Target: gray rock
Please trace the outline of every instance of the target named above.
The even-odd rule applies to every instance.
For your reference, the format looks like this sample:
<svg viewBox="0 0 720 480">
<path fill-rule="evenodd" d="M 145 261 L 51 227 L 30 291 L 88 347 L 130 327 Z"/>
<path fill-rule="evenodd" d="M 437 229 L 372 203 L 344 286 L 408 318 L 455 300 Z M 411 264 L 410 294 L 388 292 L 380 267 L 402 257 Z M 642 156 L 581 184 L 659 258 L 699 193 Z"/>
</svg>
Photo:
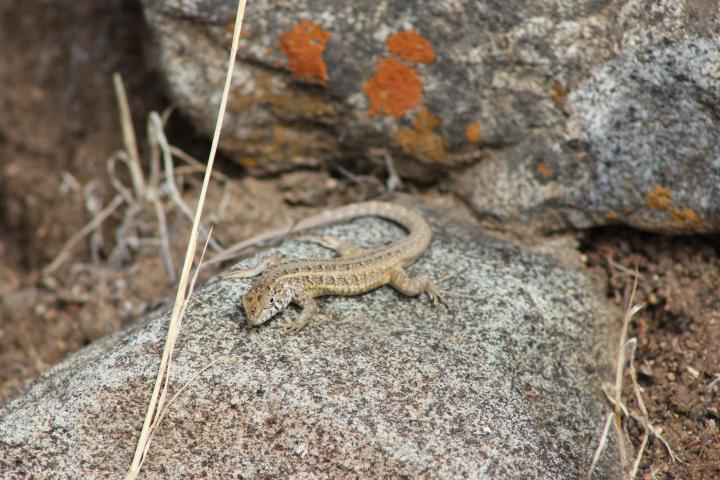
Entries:
<svg viewBox="0 0 720 480">
<path fill-rule="evenodd" d="M 439 172 L 456 171 L 446 186 L 466 199 L 478 214 L 543 230 L 559 230 L 619 223 L 665 233 L 717 232 L 720 225 L 718 146 L 718 29 L 720 25 L 716 2 L 685 0 L 498 2 L 494 0 L 443 2 L 424 0 L 355 4 L 333 0 L 297 0 L 279 3 L 264 0 L 249 2 L 223 147 L 237 161 L 258 174 L 318 166 L 332 160 L 378 161 L 384 151 L 391 153 L 402 176 L 422 181 L 437 181 Z M 143 0 L 157 46 L 159 62 L 174 100 L 203 131 L 210 132 L 215 122 L 236 3 L 229 0 Z"/>
<path fill-rule="evenodd" d="M 409 269 L 411 273 L 441 276 L 454 269 L 463 272 L 446 286 L 454 291 L 472 293 L 477 299 L 450 299 L 455 316 L 423 299 L 405 298 L 387 286 L 358 297 L 331 297 L 321 301 L 322 311 L 336 318 L 320 321 L 293 338 L 282 334 L 282 317 L 252 331 L 244 326 L 238 301 L 250 282 L 215 278 L 196 293 L 190 303 L 172 365 L 170 396 L 189 384 L 169 408 L 153 442 L 143 470 L 146 478 L 228 477 L 257 478 L 578 478 L 584 475 L 601 432 L 605 413 L 598 379 L 608 377 L 608 340 L 619 315 L 604 304 L 587 278 L 552 261 L 486 235 L 476 225 L 442 207 L 430 209 L 435 235 L 431 249 Z M 168 315 L 163 315 L 91 345 L 49 371 L 0 410 L 0 470 L 6 476 L 54 478 L 119 478 L 129 465 L 159 361 Z M 364 219 L 328 230 L 366 247 L 402 236 L 400 229 L 377 219 Z M 278 249 L 288 257 L 331 255 L 318 246 L 292 241 Z M 619 478 L 616 455 L 609 450 L 596 478 Z M 292 309 L 282 316 L 296 317 Z"/>
<path fill-rule="evenodd" d="M 301 0 L 282 2 L 260 1 L 249 2 L 243 27 L 246 34 L 240 46 L 238 70 L 230 108 L 225 149 L 238 161 L 259 174 L 318 164 L 330 158 L 363 156 L 376 147 L 393 151 L 404 176 L 428 179 L 433 171 L 472 162 L 483 155 L 487 147 L 501 147 L 519 142 L 528 132 L 541 128 L 555 129 L 565 124 L 565 115 L 558 101 L 569 84 L 575 84 L 592 65 L 612 56 L 613 39 L 608 34 L 610 1 L 589 0 L 574 2 L 525 2 L 518 4 L 491 0 L 444 2 L 421 0 L 357 5 L 337 0 Z M 159 63 L 175 102 L 207 133 L 213 128 L 227 59 L 230 33 L 236 2 L 225 0 L 143 0 L 143 4 L 158 47 Z"/>
<path fill-rule="evenodd" d="M 591 170 L 591 180 L 577 200 L 586 210 L 587 222 L 597 225 L 612 220 L 649 230 L 669 232 L 717 232 L 720 228 L 720 95 L 720 38 L 699 38 L 678 42 L 662 42 L 644 50 L 621 56 L 598 69 L 570 98 L 571 108 L 588 151 L 587 165 Z"/>
<path fill-rule="evenodd" d="M 668 233 L 706 233 L 720 231 L 720 76 L 716 74 L 720 61 L 720 37 L 692 39 L 678 42 L 663 41 L 641 50 L 624 54 L 601 66 L 569 96 L 570 117 L 568 127 L 576 140 L 561 142 L 536 135 L 464 173 L 454 186 L 458 192 L 470 200 L 478 212 L 510 222 L 523 222 L 542 229 L 584 228 L 621 222 L 637 228 Z"/>
</svg>

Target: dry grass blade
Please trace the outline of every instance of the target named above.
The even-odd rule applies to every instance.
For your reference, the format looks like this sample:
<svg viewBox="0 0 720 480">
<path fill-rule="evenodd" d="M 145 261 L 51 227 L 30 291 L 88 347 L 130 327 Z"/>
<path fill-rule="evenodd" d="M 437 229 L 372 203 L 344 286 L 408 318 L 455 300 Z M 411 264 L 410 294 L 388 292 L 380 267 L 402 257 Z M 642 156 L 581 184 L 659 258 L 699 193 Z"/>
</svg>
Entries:
<svg viewBox="0 0 720 480">
<path fill-rule="evenodd" d="M 626 292 L 624 303 L 624 318 L 620 338 L 620 346 L 618 354 L 614 391 L 612 395 L 605 391 L 606 396 L 613 406 L 613 412 L 609 415 L 604 432 L 594 456 L 588 476 L 591 477 L 602 450 L 607 443 L 608 427 L 611 418 L 615 426 L 620 450 L 623 471 L 629 472 L 627 478 L 633 479 L 637 475 L 644 452 L 651 435 L 662 443 L 666 449 L 672 461 L 683 463 L 676 455 L 668 443 L 651 423 L 648 412 L 641 394 L 641 389 L 637 381 L 637 376 L 634 364 L 634 358 L 638 340 L 634 338 L 627 340 L 628 329 L 633 317 L 642 309 L 644 305 L 634 305 L 634 299 L 638 284 L 639 274 L 636 267 L 633 277 L 634 281 L 631 289 Z M 644 433 L 632 465 L 628 471 L 625 452 L 625 432 L 622 426 L 622 415 L 626 418 L 632 418 L 643 426 Z M 637 404 L 641 414 L 630 412 L 622 402 L 622 383 L 626 354 L 629 348 L 629 371 Z M 624 269 L 625 273 L 629 269 Z"/>
<path fill-rule="evenodd" d="M 178 147 L 171 145 L 170 144 L 169 148 L 171 155 L 183 161 L 189 165 L 197 168 L 204 172 L 206 165 L 202 163 Z M 225 181 L 230 181 L 229 177 L 223 173 L 218 171 L 212 173 L 219 179 Z"/>
<path fill-rule="evenodd" d="M 599 444 L 594 453 L 593 457 L 588 473 L 588 479 L 591 479 L 598 462 L 603 451 L 607 443 L 609 430 L 610 427 L 613 422 L 614 413 L 611 412 L 607 414 L 605 425 L 601 437 Z"/>
<path fill-rule="evenodd" d="M 149 197 L 154 208 L 158 222 L 158 229 L 160 233 L 160 244 L 162 256 L 168 277 L 171 283 L 174 284 L 176 280 L 176 274 L 174 266 L 167 228 L 167 223 L 165 213 L 162 204 L 154 193 Z"/>
<path fill-rule="evenodd" d="M 639 468 L 641 460 L 649 438 L 649 416 L 641 394 L 640 388 L 637 382 L 637 375 L 634 366 L 634 356 L 637 345 L 637 339 L 633 338 L 628 341 L 628 345 L 630 348 L 630 364 L 629 369 L 636 399 L 637 402 L 642 414 L 643 426 L 644 432 L 642 441 L 637 453 L 630 475 L 631 479 L 635 477 Z"/>
<path fill-rule="evenodd" d="M 166 185 L 171 198 L 175 204 L 180 210 L 189 220 L 193 220 L 193 213 L 182 198 L 175 183 L 174 168 L 170 146 L 164 133 L 161 117 L 153 111 L 150 115 L 151 132 L 152 136 L 160 147 L 164 161 Z M 206 228 L 199 223 L 199 231 L 203 233 L 204 238 L 209 239 L 211 247 L 217 251 L 221 251 L 222 247 L 213 239 L 209 236 Z"/>
<path fill-rule="evenodd" d="M 627 340 L 628 330 L 633 317 L 638 312 L 641 307 L 632 305 L 636 294 L 639 275 L 636 267 L 636 273 L 630 294 L 625 296 L 624 315 L 623 323 L 620 336 L 616 372 L 614 396 L 615 401 L 614 414 L 614 424 L 617 436 L 620 456 L 622 469 L 625 471 L 627 464 L 624 436 L 622 426 L 622 413 L 620 409 L 622 390 L 622 382 L 626 359 L 625 356 L 625 344 Z"/>
<path fill-rule="evenodd" d="M 648 426 L 649 433 L 656 439 L 662 443 L 671 459 L 672 462 L 684 463 L 682 459 L 677 456 L 670 446 L 668 442 L 658 431 L 651 422 Z M 630 412 L 622 402 L 620 405 L 623 415 L 627 418 L 634 418 L 638 423 L 642 424 L 643 422 L 640 416 L 633 412 Z M 611 405 L 615 406 L 613 395 L 604 390 L 605 396 Z"/>
<path fill-rule="evenodd" d="M 198 264 L 189 286 L 179 314 L 179 319 L 178 328 L 173 331 L 174 336 L 169 348 L 167 369 L 167 373 L 164 378 L 164 382 L 160 397 L 157 404 L 157 413 L 149 429 L 149 433 L 148 440 L 145 444 L 138 469 L 141 468 L 150 446 L 155 430 L 164 417 L 168 407 L 180 394 L 184 390 L 185 386 L 189 385 L 199 374 L 206 370 L 209 366 L 203 369 L 199 372 L 171 398 L 167 405 L 165 403 L 169 382 L 169 374 L 172 362 L 172 356 L 174 349 L 174 344 L 180 329 L 181 322 L 187 307 L 188 301 L 194 290 L 196 282 L 209 241 L 206 239 Z M 208 232 L 211 236 L 212 231 Z"/>
<path fill-rule="evenodd" d="M 633 277 L 634 277 L 631 289 L 626 291 L 624 301 L 624 316 L 619 341 L 614 388 L 614 395 L 612 400 L 613 408 L 612 420 L 615 427 L 622 470 L 627 472 L 627 457 L 625 443 L 625 437 L 622 422 L 622 404 L 621 400 L 622 392 L 622 384 L 623 374 L 625 370 L 626 356 L 626 346 L 628 330 L 633 318 L 643 307 L 643 305 L 633 305 L 634 298 L 637 291 L 639 272 L 636 266 Z M 601 438 L 588 473 L 588 478 L 592 478 L 591 477 L 601 453 L 607 441 L 606 437 L 609 432 L 606 427 Z"/>
<path fill-rule="evenodd" d="M 190 271 L 196 248 L 200 220 L 217 150 L 233 72 L 245 7 L 245 0 L 239 0 L 238 5 L 229 63 L 215 130 L 209 155 L 207 168 L 203 181 L 183 266 L 162 357 L 155 384 L 133 459 L 126 475 L 126 479 L 135 479 L 139 473 L 141 465 L 147 455 L 153 420 L 158 416 L 157 406 L 160 399 L 160 391 L 166 377 L 170 356 L 176 339 L 178 335 L 181 318 L 186 302 Z"/>
<path fill-rule="evenodd" d="M 113 81 L 120 112 L 120 121 L 124 145 L 129 156 L 128 167 L 130 171 L 134 190 L 137 198 L 142 198 L 145 190 L 144 180 L 140 163 L 136 137 L 125 90 L 121 77 L 117 72 L 113 76 Z"/>
<path fill-rule="evenodd" d="M 43 269 L 43 275 L 46 276 L 54 272 L 68 257 L 74 246 L 80 241 L 100 226 L 124 201 L 123 197 L 118 194 L 114 198 L 109 205 L 102 210 L 87 224 L 79 231 L 74 234 L 65 244 L 52 263 Z"/>
</svg>

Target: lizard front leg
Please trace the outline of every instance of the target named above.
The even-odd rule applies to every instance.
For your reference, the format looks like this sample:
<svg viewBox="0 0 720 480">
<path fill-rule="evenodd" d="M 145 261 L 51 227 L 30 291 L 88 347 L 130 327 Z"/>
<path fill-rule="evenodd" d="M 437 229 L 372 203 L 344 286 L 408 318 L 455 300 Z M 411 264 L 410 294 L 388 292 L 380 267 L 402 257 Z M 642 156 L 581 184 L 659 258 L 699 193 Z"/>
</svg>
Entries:
<svg viewBox="0 0 720 480">
<path fill-rule="evenodd" d="M 449 309 L 451 309 L 443 295 L 444 292 L 439 288 L 433 279 L 427 276 L 422 276 L 411 278 L 402 267 L 395 267 L 391 273 L 389 284 L 406 296 L 416 296 L 424 292 L 427 294 L 433 304 L 439 302 Z"/>
<path fill-rule="evenodd" d="M 306 293 L 302 293 L 297 295 L 293 298 L 293 302 L 300 306 L 301 310 L 300 314 L 297 319 L 294 320 L 285 324 L 284 329 L 285 333 L 289 335 L 294 335 L 298 333 L 312 321 L 313 317 L 319 310 L 318 304 L 312 296 Z"/>
</svg>

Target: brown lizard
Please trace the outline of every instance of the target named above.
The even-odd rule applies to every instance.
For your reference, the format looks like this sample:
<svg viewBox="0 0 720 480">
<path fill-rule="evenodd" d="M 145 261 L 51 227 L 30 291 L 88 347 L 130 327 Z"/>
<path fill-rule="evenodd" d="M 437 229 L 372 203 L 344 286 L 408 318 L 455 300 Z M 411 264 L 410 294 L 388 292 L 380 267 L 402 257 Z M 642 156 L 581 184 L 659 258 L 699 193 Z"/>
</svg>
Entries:
<svg viewBox="0 0 720 480">
<path fill-rule="evenodd" d="M 370 201 L 346 206 L 324 212 L 298 222 L 294 231 L 330 225 L 366 216 L 377 216 L 393 221 L 408 230 L 408 235 L 399 241 L 371 249 L 363 249 L 336 237 L 311 237 L 309 240 L 335 250 L 341 255 L 337 258 L 292 260 L 280 263 L 277 256 L 272 256 L 254 268 L 231 273 L 226 278 L 249 277 L 263 273 L 242 299 L 248 326 L 259 326 L 284 309 L 291 302 L 300 306 L 302 311 L 298 318 L 286 328 L 291 333 L 296 333 L 306 326 L 318 309 L 315 297 L 330 295 L 358 295 L 388 284 L 407 296 L 417 296 L 425 291 L 433 303 L 439 301 L 447 307 L 443 293 L 432 279 L 426 276 L 411 278 L 403 269 L 410 265 L 427 249 L 431 239 L 431 229 L 423 218 L 405 207 L 385 202 Z"/>
</svg>

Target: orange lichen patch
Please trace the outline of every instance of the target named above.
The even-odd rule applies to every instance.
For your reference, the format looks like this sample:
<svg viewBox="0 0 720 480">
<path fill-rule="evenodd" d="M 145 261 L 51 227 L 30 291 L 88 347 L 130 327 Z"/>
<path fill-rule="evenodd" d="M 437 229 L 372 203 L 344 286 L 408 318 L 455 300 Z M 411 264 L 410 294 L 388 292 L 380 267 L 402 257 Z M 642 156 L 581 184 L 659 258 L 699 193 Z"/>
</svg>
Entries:
<svg viewBox="0 0 720 480">
<path fill-rule="evenodd" d="M 418 114 L 414 123 L 414 128 L 402 128 L 395 135 L 393 139 L 393 144 L 401 150 L 406 153 L 413 156 L 426 163 L 437 163 L 450 167 L 453 163 L 452 159 L 446 154 L 447 140 L 432 130 L 440 126 L 440 120 L 427 109 L 423 108 Z"/>
<path fill-rule="evenodd" d="M 704 223 L 697 214 L 690 208 L 682 209 L 678 208 L 674 203 L 672 199 L 672 194 L 668 188 L 660 186 L 655 186 L 651 192 L 646 195 L 645 200 L 646 205 L 651 208 L 665 211 L 682 224 L 687 225 L 691 225 L 700 228 L 704 228 Z"/>
<path fill-rule="evenodd" d="M 300 166 L 318 166 L 331 155 L 337 155 L 338 148 L 334 137 L 322 131 L 309 131 L 306 126 L 284 125 L 280 123 L 270 123 L 261 127 L 253 128 L 244 133 L 242 138 L 228 138 L 223 141 L 223 147 L 230 153 L 232 160 L 249 169 L 253 174 L 263 174 L 291 170 Z"/>
<path fill-rule="evenodd" d="M 467 126 L 465 134 L 469 142 L 476 144 L 482 142 L 482 128 L 480 122 L 473 122 Z"/>
<path fill-rule="evenodd" d="M 422 102 L 422 83 L 415 69 L 407 66 L 392 58 L 382 58 L 377 67 L 376 74 L 365 82 L 364 91 L 371 101 L 370 112 L 373 117 L 379 114 L 390 115 L 399 118 Z"/>
<path fill-rule="evenodd" d="M 426 108 L 422 108 L 418 113 L 415 119 L 414 124 L 415 128 L 419 131 L 430 131 L 440 127 L 441 123 L 439 118 L 433 114 L 430 110 Z"/>
<path fill-rule="evenodd" d="M 609 211 L 606 216 L 608 220 L 612 222 L 616 222 L 618 220 L 618 216 L 616 212 L 612 211 Z"/>
<path fill-rule="evenodd" d="M 675 209 L 670 212 L 674 218 L 682 223 L 695 226 L 699 228 L 704 228 L 704 223 L 697 214 L 692 209 L 686 208 L 684 209 Z"/>
<path fill-rule="evenodd" d="M 228 111 L 240 115 L 245 115 L 255 108 L 260 108 L 264 111 L 269 108 L 279 118 L 290 121 L 311 119 L 323 122 L 332 121 L 339 116 L 339 111 L 324 95 L 314 91 L 291 91 L 276 84 L 274 74 L 269 71 L 259 69 L 253 73 L 254 79 L 254 88 L 251 93 L 244 92 L 242 88 L 235 88 L 228 101 Z"/>
<path fill-rule="evenodd" d="M 536 167 L 537 171 L 541 176 L 546 178 L 551 177 L 554 173 L 554 169 L 545 163 L 543 162 L 539 162 Z"/>
<path fill-rule="evenodd" d="M 563 106 L 566 102 L 567 98 L 567 91 L 565 87 L 561 83 L 557 82 L 553 82 L 551 85 L 551 97 L 555 104 L 559 106 Z"/>
<path fill-rule="evenodd" d="M 435 132 L 419 132 L 412 129 L 404 128 L 397 132 L 393 140 L 393 144 L 402 150 L 402 151 L 428 163 L 438 163 L 451 166 L 452 162 L 448 160 L 445 150 L 447 141 Z"/>
<path fill-rule="evenodd" d="M 434 50 L 427 39 L 414 30 L 407 30 L 393 35 L 386 41 L 386 45 L 389 51 L 394 55 L 408 62 L 417 64 L 418 63 L 429 64 L 435 60 L 436 55 Z"/>
<path fill-rule="evenodd" d="M 288 68 L 294 75 L 307 80 L 312 80 L 324 84 L 327 79 L 327 67 L 323 59 L 322 54 L 330 37 L 330 33 L 326 31 L 316 22 L 309 20 L 300 21 L 291 31 L 285 31 L 280 35 L 279 48 L 288 57 Z"/>
<path fill-rule="evenodd" d="M 668 188 L 660 186 L 656 186 L 651 192 L 646 195 L 645 200 L 646 205 L 652 208 L 662 210 L 666 210 L 672 206 L 672 196 L 670 191 Z"/>
<path fill-rule="evenodd" d="M 310 119 L 320 121 L 332 121 L 338 117 L 339 113 L 337 109 L 326 97 L 312 91 L 308 92 L 302 92 L 281 90 L 278 92 L 265 95 L 259 100 L 270 107 L 275 115 L 279 118 L 287 120 L 305 120 Z"/>
</svg>

